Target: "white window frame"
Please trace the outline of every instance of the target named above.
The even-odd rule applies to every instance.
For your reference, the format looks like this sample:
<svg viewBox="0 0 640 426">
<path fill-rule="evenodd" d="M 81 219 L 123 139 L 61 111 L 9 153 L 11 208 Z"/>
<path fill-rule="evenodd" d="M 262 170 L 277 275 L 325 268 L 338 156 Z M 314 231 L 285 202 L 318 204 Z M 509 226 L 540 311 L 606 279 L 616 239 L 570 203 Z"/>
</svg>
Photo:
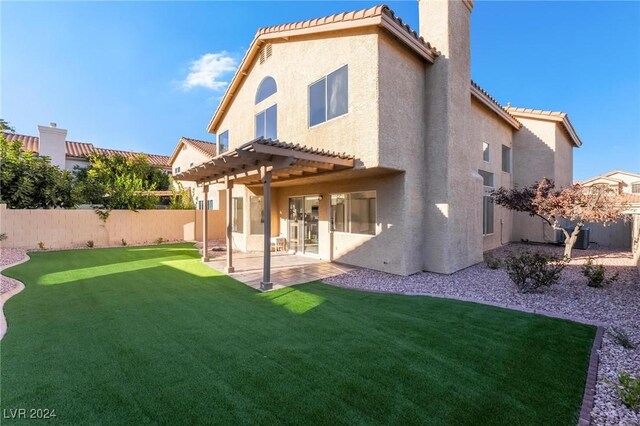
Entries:
<svg viewBox="0 0 640 426">
<path fill-rule="evenodd" d="M 275 139 L 277 139 L 278 131 L 278 123 L 277 125 L 278 118 L 278 114 L 277 103 L 274 103 L 263 109 L 254 115 L 254 134 L 256 138 L 258 138 L 257 117 L 261 114 L 265 114 L 264 123 L 264 127 L 263 131 L 264 135 L 259 137 L 267 139 L 266 132 L 267 127 L 266 112 L 269 108 L 276 107 L 276 126 Z"/>
<path fill-rule="evenodd" d="M 491 158 L 491 146 L 489 143 L 485 142 L 483 142 L 483 150 L 482 152 L 483 160 L 485 163 L 489 163 Z M 486 144 L 487 159 L 484 158 L 484 152 L 485 152 L 484 148 Z"/>
<path fill-rule="evenodd" d="M 482 231 L 483 236 L 490 236 L 494 234 L 495 230 L 495 205 L 491 200 L 490 202 L 493 207 L 493 221 L 490 233 L 485 233 L 485 225 L 489 222 L 485 222 L 485 215 L 484 211 L 485 205 L 485 197 L 489 197 L 490 191 L 494 189 L 495 185 L 495 174 L 491 172 L 484 170 L 477 170 L 482 177 L 482 172 L 486 173 L 491 175 L 491 185 L 484 185 L 484 177 L 483 180 L 483 184 L 482 207 L 482 214 L 483 218 Z"/>
<path fill-rule="evenodd" d="M 180 173 L 181 169 L 181 168 L 182 167 L 178 166 L 174 168 L 174 174 L 176 174 Z"/>
<path fill-rule="evenodd" d="M 226 150 L 230 150 L 230 140 L 229 133 L 230 135 L 229 129 L 226 129 L 218 134 L 216 138 L 216 154 L 218 155 L 226 151 L 221 151 L 220 148 L 221 146 L 220 141 L 220 137 L 226 133 L 227 143 Z"/>
<path fill-rule="evenodd" d="M 512 154 L 513 151 L 511 146 L 506 145 L 502 144 L 501 149 L 501 168 L 502 172 L 511 174 L 513 169 Z M 510 170 L 504 170 L 504 156 L 505 148 L 509 149 L 508 150 L 508 169 Z"/>
<path fill-rule="evenodd" d="M 237 233 L 244 234 L 244 197 L 240 196 L 241 197 L 232 197 L 232 232 Z M 237 215 L 237 204 L 236 200 L 242 200 L 242 217 L 238 218 Z M 241 229 L 238 231 L 238 224 L 240 224 Z"/>
<path fill-rule="evenodd" d="M 348 64 L 343 64 L 337 68 L 318 79 L 308 85 L 307 92 L 308 100 L 307 104 L 308 108 L 308 128 L 314 128 L 321 125 L 346 116 L 349 114 L 349 71 Z M 343 114 L 337 116 L 330 119 L 328 119 L 328 86 L 326 81 L 329 75 L 347 66 L 347 111 Z M 325 91 L 324 95 L 325 109 L 325 120 L 311 126 L 311 87 L 322 80 L 325 80 Z"/>
<path fill-rule="evenodd" d="M 378 199 L 376 190 L 363 190 L 361 191 L 339 192 L 329 194 L 329 214 L 330 222 L 329 224 L 330 232 L 338 234 L 353 235 L 376 236 L 378 233 L 378 212 L 377 203 Z M 373 192 L 375 195 L 375 210 L 374 233 L 366 233 L 352 232 L 351 227 L 351 200 L 350 195 L 356 193 L 362 193 L 365 192 Z M 332 203 L 332 195 L 341 195 L 350 196 L 345 199 L 349 201 L 345 205 L 346 210 L 347 225 L 348 231 L 337 231 L 333 230 L 332 215 L 333 206 Z"/>
<path fill-rule="evenodd" d="M 635 182 L 631 183 L 631 193 L 634 194 L 640 194 L 640 181 Z M 637 191 L 633 189 L 635 185 L 638 189 Z"/>
</svg>

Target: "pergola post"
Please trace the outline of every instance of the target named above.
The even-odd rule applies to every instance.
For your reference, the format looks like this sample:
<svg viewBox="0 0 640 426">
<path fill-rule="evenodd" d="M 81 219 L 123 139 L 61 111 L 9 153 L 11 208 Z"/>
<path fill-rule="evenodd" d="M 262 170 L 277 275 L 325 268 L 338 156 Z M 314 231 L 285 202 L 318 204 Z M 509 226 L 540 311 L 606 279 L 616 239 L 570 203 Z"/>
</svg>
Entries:
<svg viewBox="0 0 640 426">
<path fill-rule="evenodd" d="M 203 242 L 202 261 L 205 262 L 209 261 L 208 252 L 208 197 L 209 185 L 205 184 L 203 187 L 203 194 L 204 198 L 203 203 L 203 218 L 202 222 L 203 226 L 202 225 L 203 234 L 202 238 Z"/>
<path fill-rule="evenodd" d="M 232 256 L 233 256 L 232 245 L 232 224 L 233 204 L 232 191 L 233 185 L 233 181 L 229 179 L 229 176 L 225 176 L 226 200 L 226 256 L 227 264 L 225 268 L 226 273 L 234 273 L 233 261 Z"/>
<path fill-rule="evenodd" d="M 264 235 L 263 272 L 263 278 L 260 284 L 260 290 L 264 291 L 272 289 L 273 285 L 270 279 L 271 249 L 271 177 L 272 179 L 271 171 L 267 172 L 265 167 L 261 167 L 260 171 L 261 179 L 263 186 L 263 198 L 264 202 L 263 209 Z"/>
</svg>

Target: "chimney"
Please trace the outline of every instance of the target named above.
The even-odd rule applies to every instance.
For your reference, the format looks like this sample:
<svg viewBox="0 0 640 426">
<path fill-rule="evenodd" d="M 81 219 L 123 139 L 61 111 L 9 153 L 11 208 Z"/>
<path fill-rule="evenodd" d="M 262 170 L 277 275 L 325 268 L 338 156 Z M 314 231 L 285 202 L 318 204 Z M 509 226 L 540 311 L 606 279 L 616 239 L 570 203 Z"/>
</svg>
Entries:
<svg viewBox="0 0 640 426">
<path fill-rule="evenodd" d="M 470 22 L 473 0 L 419 0 L 419 21 L 420 35 L 434 46 L 441 54 L 426 71 L 425 140 L 425 166 L 429 173 L 425 187 L 427 206 L 425 217 L 425 269 L 447 274 L 471 265 L 482 260 L 482 183 L 477 168 L 480 163 L 481 148 L 478 141 L 473 139 L 471 126 L 470 43 Z"/>
<path fill-rule="evenodd" d="M 48 156 L 51 160 L 51 164 L 60 167 L 61 169 L 65 169 L 66 161 L 66 143 L 67 129 L 58 129 L 56 123 L 52 122 L 49 126 L 38 125 L 39 135 L 39 156 Z"/>
</svg>

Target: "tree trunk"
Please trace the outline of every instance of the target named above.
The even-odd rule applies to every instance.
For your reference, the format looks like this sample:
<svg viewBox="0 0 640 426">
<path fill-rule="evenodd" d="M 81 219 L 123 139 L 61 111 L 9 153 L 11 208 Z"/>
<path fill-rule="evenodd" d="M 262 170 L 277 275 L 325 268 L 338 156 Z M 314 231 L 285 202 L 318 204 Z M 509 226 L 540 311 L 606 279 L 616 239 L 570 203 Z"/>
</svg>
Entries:
<svg viewBox="0 0 640 426">
<path fill-rule="evenodd" d="M 564 256 L 569 259 L 571 259 L 571 255 L 573 247 L 575 244 L 577 240 L 580 231 L 582 230 L 583 226 L 582 224 L 577 224 L 570 236 L 569 237 L 565 239 L 565 245 Z"/>
</svg>

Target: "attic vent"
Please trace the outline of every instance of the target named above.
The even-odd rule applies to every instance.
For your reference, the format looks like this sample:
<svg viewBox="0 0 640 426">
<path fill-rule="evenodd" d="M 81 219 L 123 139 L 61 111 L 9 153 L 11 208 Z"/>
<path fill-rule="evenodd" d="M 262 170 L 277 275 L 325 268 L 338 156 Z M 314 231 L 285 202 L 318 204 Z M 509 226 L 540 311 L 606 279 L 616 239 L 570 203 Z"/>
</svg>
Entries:
<svg viewBox="0 0 640 426">
<path fill-rule="evenodd" d="M 272 45 L 269 43 L 264 46 L 259 52 L 259 60 L 260 64 L 263 64 L 272 54 Z"/>
</svg>

